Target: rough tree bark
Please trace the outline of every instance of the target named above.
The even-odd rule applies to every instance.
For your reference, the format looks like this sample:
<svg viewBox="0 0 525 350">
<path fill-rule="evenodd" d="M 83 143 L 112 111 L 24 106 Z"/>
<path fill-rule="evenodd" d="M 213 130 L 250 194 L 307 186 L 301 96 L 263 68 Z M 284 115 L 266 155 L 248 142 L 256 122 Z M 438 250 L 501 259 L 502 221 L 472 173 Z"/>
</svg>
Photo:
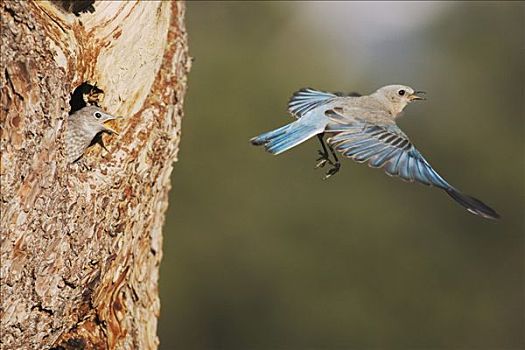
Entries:
<svg viewBox="0 0 525 350">
<path fill-rule="evenodd" d="M 177 155 L 184 96 L 189 65 L 184 18 L 184 4 L 180 2 L 138 2 L 82 1 L 78 2 L 2 1 L 0 5 L 1 23 L 1 188 L 1 349 L 156 349 L 158 344 L 156 332 L 159 311 L 158 270 L 161 257 L 161 230 L 167 205 L 172 165 Z M 96 145 L 90 148 L 79 164 L 67 164 L 64 137 L 72 92 L 84 83 L 95 85 L 104 93 L 96 95 L 100 106 L 111 114 L 125 116 L 113 125 L 119 132 L 118 136 L 104 136 L 110 154 Z"/>
</svg>

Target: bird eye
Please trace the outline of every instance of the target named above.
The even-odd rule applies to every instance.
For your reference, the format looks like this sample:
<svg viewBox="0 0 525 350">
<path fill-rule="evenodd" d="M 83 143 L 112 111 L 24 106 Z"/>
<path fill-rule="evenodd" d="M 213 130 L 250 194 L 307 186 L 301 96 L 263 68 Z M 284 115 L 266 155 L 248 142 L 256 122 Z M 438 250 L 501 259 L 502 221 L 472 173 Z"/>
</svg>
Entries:
<svg viewBox="0 0 525 350">
<path fill-rule="evenodd" d="M 103 115 L 99 112 L 95 112 L 94 115 L 97 119 L 100 119 L 102 116 Z"/>
<path fill-rule="evenodd" d="M 404 96 L 405 92 L 406 91 L 402 89 L 398 91 L 398 93 L 400 96 Z"/>
</svg>

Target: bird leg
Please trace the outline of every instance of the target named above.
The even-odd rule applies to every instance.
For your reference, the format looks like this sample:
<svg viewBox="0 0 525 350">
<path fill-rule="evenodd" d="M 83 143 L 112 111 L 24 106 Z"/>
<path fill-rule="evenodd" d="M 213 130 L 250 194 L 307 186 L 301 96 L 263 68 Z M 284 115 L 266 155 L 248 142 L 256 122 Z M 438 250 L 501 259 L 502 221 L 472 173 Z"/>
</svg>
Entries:
<svg viewBox="0 0 525 350">
<path fill-rule="evenodd" d="M 330 161 L 330 165 L 333 166 L 327 172 L 324 178 L 325 180 L 334 175 L 340 170 L 341 166 L 341 165 L 338 158 L 337 157 L 336 153 L 330 144 L 328 144 L 328 146 L 332 155 L 334 158 L 334 162 Z"/>
<path fill-rule="evenodd" d="M 315 168 L 324 167 L 327 163 L 332 166 L 326 173 L 324 179 L 327 179 L 332 176 L 336 174 L 340 169 L 341 165 L 337 157 L 336 153 L 330 144 L 328 144 L 328 147 L 334 159 L 335 160 L 331 160 L 329 156 L 328 150 L 324 141 L 323 137 L 325 133 L 322 133 L 317 135 L 319 141 L 321 145 L 322 149 L 318 151 L 320 156 L 317 160 L 318 162 Z"/>
<path fill-rule="evenodd" d="M 319 141 L 322 147 L 322 150 L 318 150 L 318 154 L 321 156 L 315 160 L 318 162 L 315 167 L 316 168 L 320 168 L 324 167 L 327 163 L 333 165 L 333 163 L 329 157 L 328 151 L 326 147 L 325 143 L 323 139 L 324 133 L 322 133 L 317 135 Z"/>
</svg>

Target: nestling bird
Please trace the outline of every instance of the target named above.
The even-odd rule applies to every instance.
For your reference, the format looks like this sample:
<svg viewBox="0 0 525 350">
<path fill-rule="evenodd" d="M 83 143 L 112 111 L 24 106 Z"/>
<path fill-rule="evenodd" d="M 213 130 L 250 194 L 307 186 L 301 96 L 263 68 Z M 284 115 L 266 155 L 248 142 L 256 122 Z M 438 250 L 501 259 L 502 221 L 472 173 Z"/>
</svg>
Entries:
<svg viewBox="0 0 525 350">
<path fill-rule="evenodd" d="M 72 163 L 78 161 L 83 155 L 86 149 L 97 143 L 107 151 L 104 145 L 101 137 L 102 133 L 117 134 L 117 132 L 104 124 L 105 122 L 116 119 L 121 117 L 113 116 L 105 112 L 96 106 L 86 106 L 69 116 L 67 124 L 66 137 L 66 145 L 68 162 Z"/>
<path fill-rule="evenodd" d="M 440 176 L 421 155 L 403 132 L 396 124 L 396 119 L 408 104 L 417 100 L 424 100 L 423 91 L 416 91 L 410 87 L 402 85 L 388 85 L 367 96 L 349 96 L 320 91 L 310 88 L 302 89 L 293 94 L 288 105 L 288 111 L 298 120 L 279 128 L 262 134 L 251 139 L 253 145 L 263 145 L 268 152 L 277 155 L 317 135 L 322 147 L 316 168 L 331 164 L 325 179 L 339 172 L 340 164 L 335 151 L 360 163 L 368 163 L 370 167 L 383 168 L 388 175 L 400 177 L 409 182 L 417 182 L 443 189 L 451 197 L 470 212 L 485 218 L 494 219 L 500 218 L 496 211 L 477 199 L 461 193 Z M 329 135 L 327 140 L 330 151 L 334 159 L 330 159 L 323 137 L 325 133 Z"/>
</svg>

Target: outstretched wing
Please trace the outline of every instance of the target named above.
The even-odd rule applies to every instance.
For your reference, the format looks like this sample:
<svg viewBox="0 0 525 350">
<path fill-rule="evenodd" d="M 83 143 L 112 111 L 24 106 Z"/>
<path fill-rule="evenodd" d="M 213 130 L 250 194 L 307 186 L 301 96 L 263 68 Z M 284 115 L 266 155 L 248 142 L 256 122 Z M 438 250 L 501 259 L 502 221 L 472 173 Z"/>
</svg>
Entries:
<svg viewBox="0 0 525 350">
<path fill-rule="evenodd" d="M 409 182 L 418 182 L 426 185 L 439 187 L 444 190 L 455 200 L 472 213 L 491 219 L 500 218 L 494 210 L 475 198 L 462 194 L 453 187 L 436 172 L 413 145 L 408 138 L 395 124 L 377 125 L 355 120 L 352 124 L 337 125 L 337 133 L 327 140 L 330 145 L 345 156 L 353 159 L 358 162 L 366 162 L 372 167 L 383 168 L 386 173 L 392 176 L 397 176 Z"/>
<path fill-rule="evenodd" d="M 333 93 L 321 91 L 311 88 L 303 88 L 293 94 L 289 101 L 288 106 L 288 110 L 291 114 L 297 118 L 299 118 L 311 110 L 321 105 L 329 102 L 338 97 L 348 96 L 355 97 L 362 96 L 359 94 L 354 92 L 347 94 L 339 92 Z"/>
<path fill-rule="evenodd" d="M 361 122 L 356 122 L 352 124 L 343 126 L 337 125 L 340 132 L 328 139 L 330 145 L 345 156 L 353 159 L 358 162 L 367 162 L 371 167 L 384 168 L 385 172 L 392 176 L 398 176 L 405 180 L 410 182 L 417 181 L 427 185 L 431 185 L 443 188 L 450 187 L 448 183 L 438 174 L 431 167 L 411 143 L 406 135 L 396 125 L 373 125 Z"/>
</svg>

